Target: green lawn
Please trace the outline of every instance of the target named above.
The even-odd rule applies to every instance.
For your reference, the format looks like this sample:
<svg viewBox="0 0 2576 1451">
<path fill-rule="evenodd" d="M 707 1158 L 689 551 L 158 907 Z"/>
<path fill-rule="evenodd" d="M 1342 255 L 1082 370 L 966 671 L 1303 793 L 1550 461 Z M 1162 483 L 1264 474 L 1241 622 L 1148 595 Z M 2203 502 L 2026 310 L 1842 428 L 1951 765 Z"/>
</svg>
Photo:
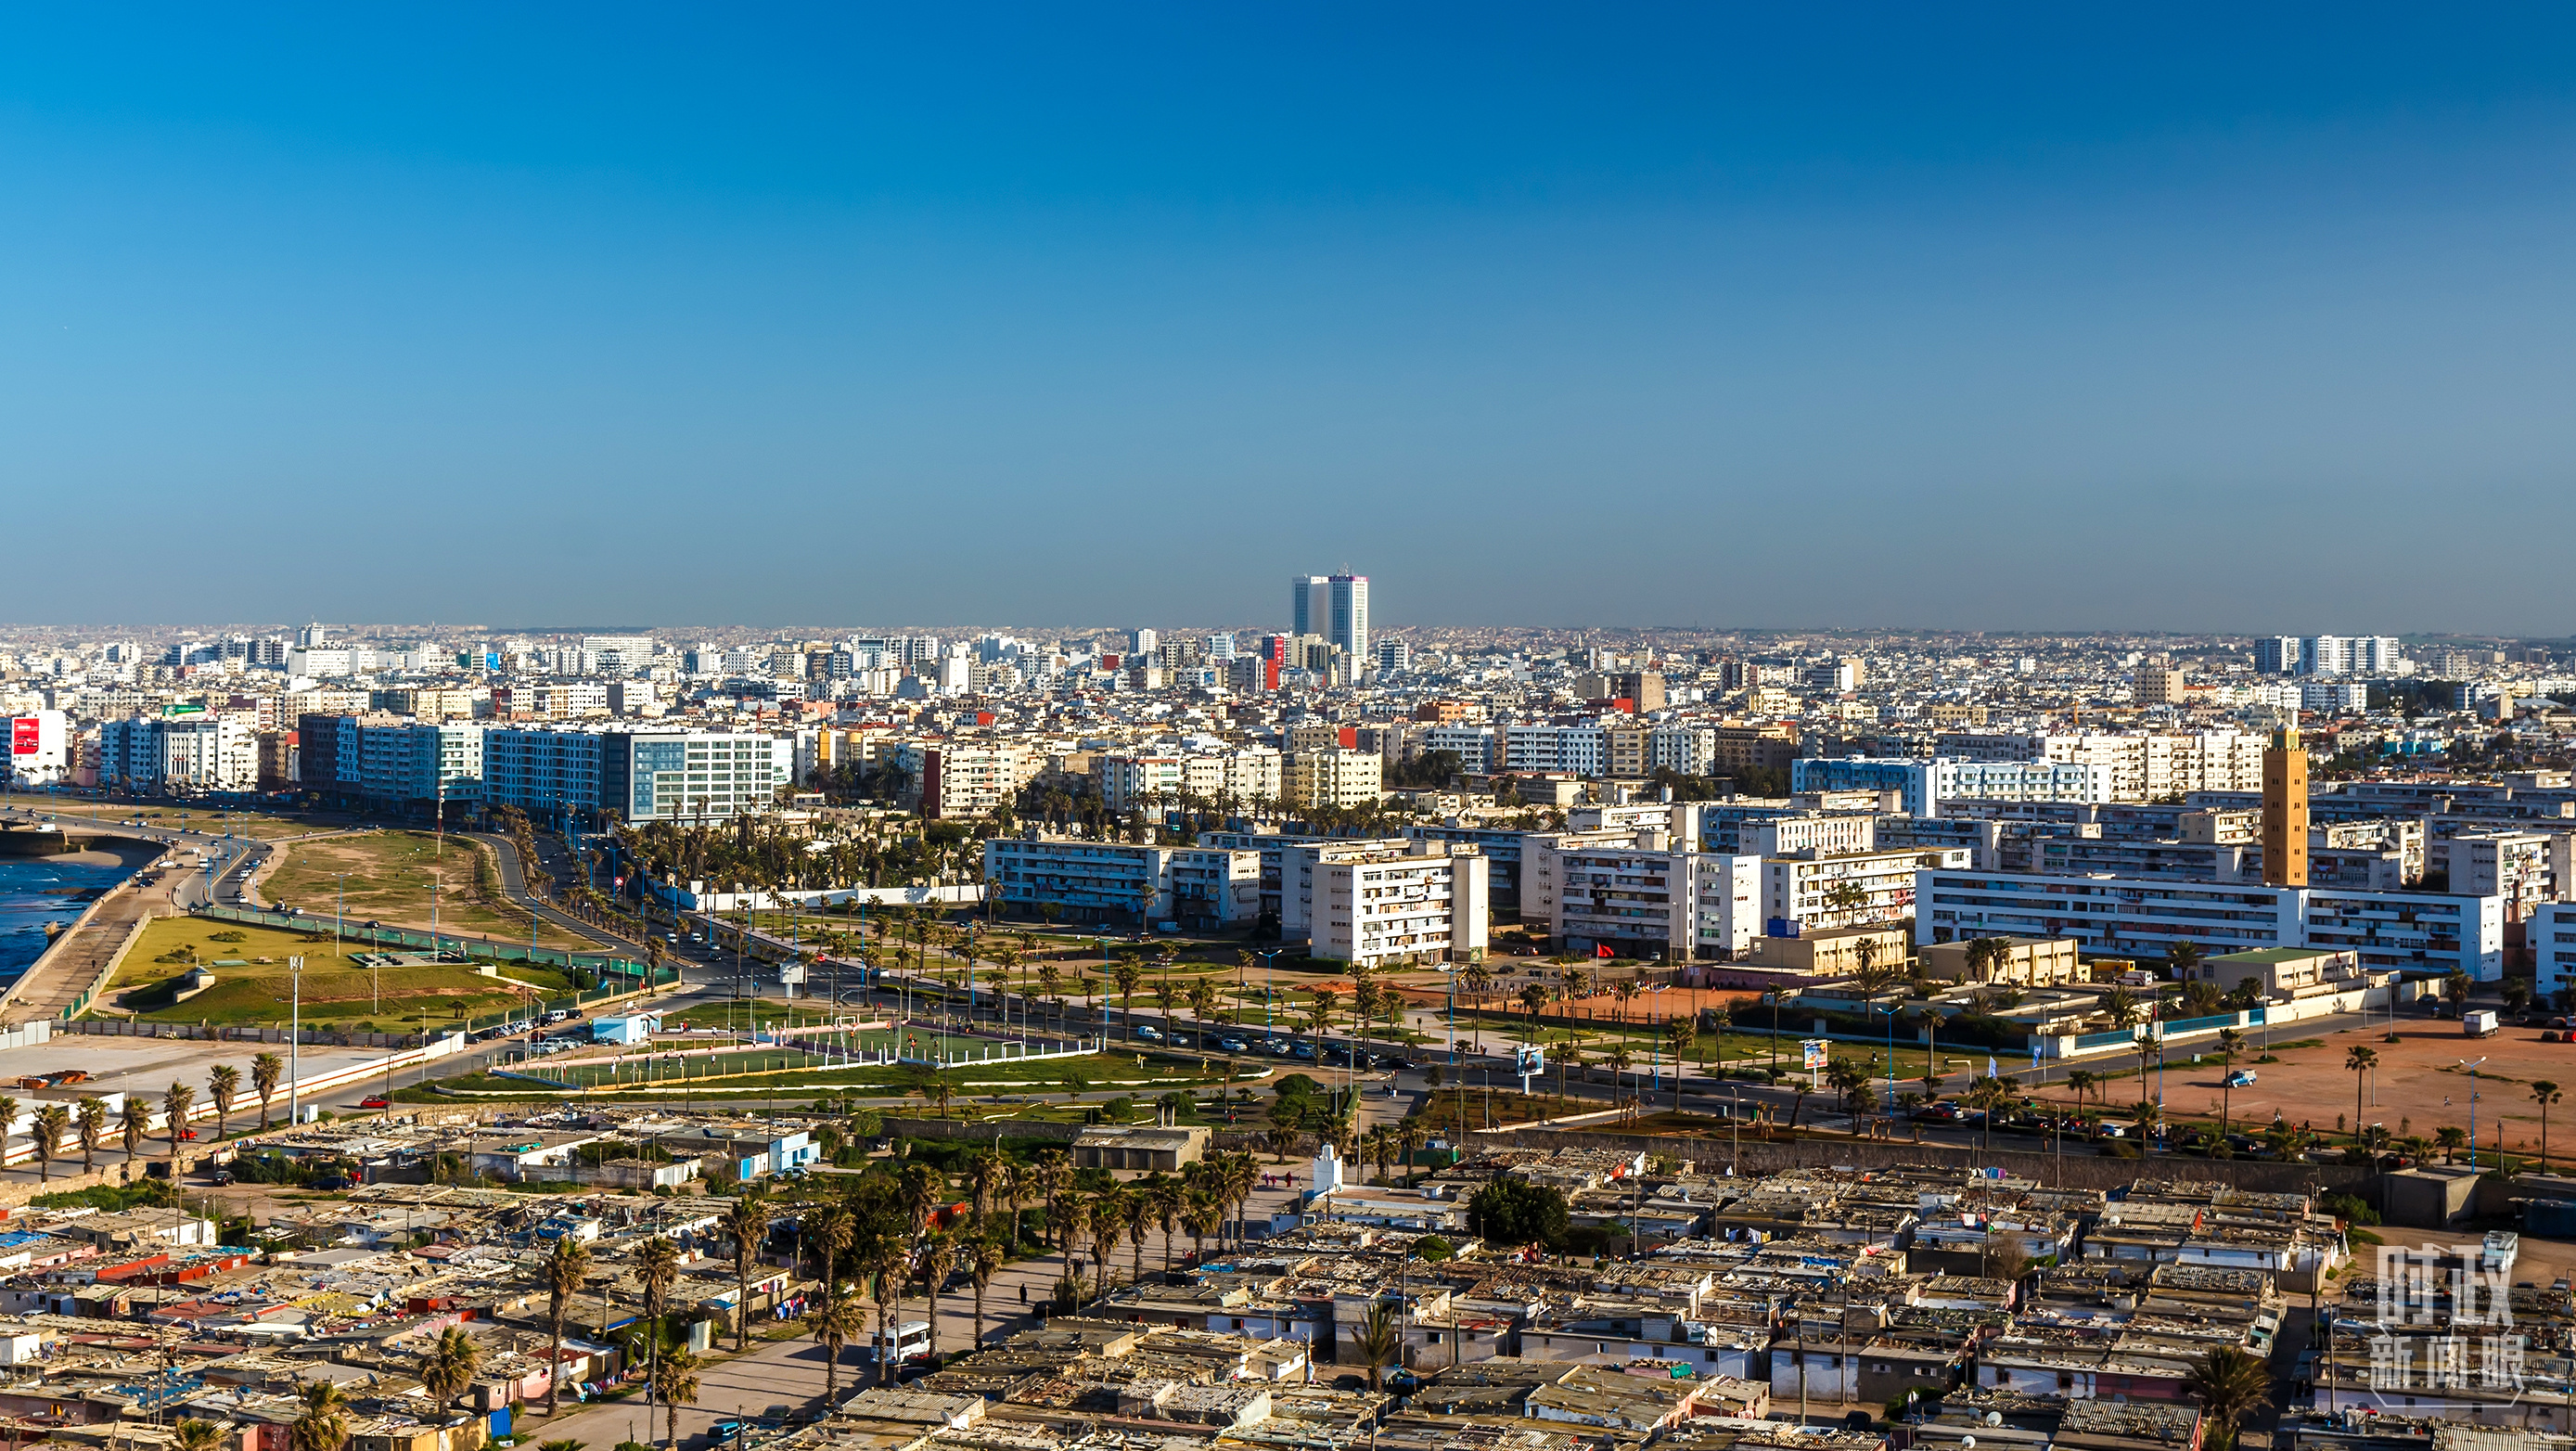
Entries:
<svg viewBox="0 0 2576 1451">
<path fill-rule="evenodd" d="M 340 917 L 351 923 L 373 920 L 424 931 L 430 929 L 433 894 L 437 900 L 437 929 L 519 943 L 528 941 L 527 919 L 496 912 L 478 899 L 475 886 L 480 845 L 453 834 L 441 845 L 435 833 L 392 831 L 363 833 L 299 842 L 284 849 L 282 862 L 261 882 L 260 893 L 269 902 L 296 906 L 326 923 Z M 595 952 L 597 944 L 549 925 L 539 931 L 538 946 Z"/>
<path fill-rule="evenodd" d="M 287 957 L 304 956 L 300 1003 L 305 1022 L 373 1023 L 386 1031 L 432 1028 L 517 1005 L 525 999 L 508 985 L 518 981 L 551 996 L 571 991 L 569 980 L 552 970 L 510 964 L 492 978 L 463 965 L 387 967 L 378 972 L 332 956 L 329 936 L 310 942 L 312 934 L 190 917 L 156 918 L 122 962 L 105 1000 L 112 1004 L 117 993 L 151 988 L 204 963 L 218 978 L 216 987 L 184 1001 L 139 1012 L 142 1020 L 228 1024 L 284 1022 L 293 988 Z"/>
</svg>

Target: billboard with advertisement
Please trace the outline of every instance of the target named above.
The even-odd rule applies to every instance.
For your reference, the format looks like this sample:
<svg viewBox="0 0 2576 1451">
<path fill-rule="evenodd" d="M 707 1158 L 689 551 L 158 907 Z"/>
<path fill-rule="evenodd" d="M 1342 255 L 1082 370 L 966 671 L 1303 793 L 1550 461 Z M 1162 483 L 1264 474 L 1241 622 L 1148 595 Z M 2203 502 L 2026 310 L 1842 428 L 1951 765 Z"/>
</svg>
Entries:
<svg viewBox="0 0 2576 1451">
<path fill-rule="evenodd" d="M 41 723 L 38 718 L 31 716 L 13 717 L 11 724 L 11 753 L 15 756 L 32 756 L 40 751 Z"/>
<path fill-rule="evenodd" d="M 1802 1058 L 1802 1071 L 1820 1071 L 1829 1065 L 1829 1046 L 1827 1040 L 1817 1039 L 1801 1040 Z"/>
</svg>

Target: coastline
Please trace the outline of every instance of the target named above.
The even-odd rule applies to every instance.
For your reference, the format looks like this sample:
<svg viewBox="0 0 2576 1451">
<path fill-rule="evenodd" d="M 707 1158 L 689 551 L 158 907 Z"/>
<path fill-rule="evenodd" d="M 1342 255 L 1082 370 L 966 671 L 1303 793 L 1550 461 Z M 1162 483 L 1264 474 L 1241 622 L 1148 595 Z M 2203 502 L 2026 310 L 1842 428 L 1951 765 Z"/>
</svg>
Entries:
<svg viewBox="0 0 2576 1451">
<path fill-rule="evenodd" d="M 162 844 L 138 838 L 97 837 L 86 850 L 49 856 L 0 858 L 0 997 L 11 993 L 114 894 L 129 887 L 139 873 L 167 850 Z M 58 924 L 58 930 L 48 935 L 46 927 Z"/>
</svg>

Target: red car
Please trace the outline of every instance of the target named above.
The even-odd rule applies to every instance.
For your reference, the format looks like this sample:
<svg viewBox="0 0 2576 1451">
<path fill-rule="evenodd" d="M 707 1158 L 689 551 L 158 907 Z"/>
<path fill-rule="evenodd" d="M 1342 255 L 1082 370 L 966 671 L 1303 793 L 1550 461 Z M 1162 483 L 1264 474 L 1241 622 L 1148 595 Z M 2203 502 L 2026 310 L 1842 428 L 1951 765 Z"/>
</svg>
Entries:
<svg viewBox="0 0 2576 1451">
<path fill-rule="evenodd" d="M 379 1095 L 372 1095 L 361 1100 L 359 1107 L 366 1109 L 384 1109 L 390 1106 L 389 1098 Z"/>
<path fill-rule="evenodd" d="M 193 1129 L 182 1129 L 179 1134 L 180 1141 L 195 1142 L 199 1136 L 197 1131 Z"/>
</svg>

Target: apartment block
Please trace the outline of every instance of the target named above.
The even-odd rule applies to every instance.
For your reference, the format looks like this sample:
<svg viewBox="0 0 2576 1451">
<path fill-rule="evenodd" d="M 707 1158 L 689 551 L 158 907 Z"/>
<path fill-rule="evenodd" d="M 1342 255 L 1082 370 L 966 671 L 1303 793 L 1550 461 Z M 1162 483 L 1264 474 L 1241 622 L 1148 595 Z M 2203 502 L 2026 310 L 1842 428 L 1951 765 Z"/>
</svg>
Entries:
<svg viewBox="0 0 2576 1451">
<path fill-rule="evenodd" d="M 1021 787 L 1035 776 L 1039 761 L 1027 747 L 1015 744 L 945 743 L 924 747 L 918 779 L 922 814 L 935 820 L 987 816 L 999 807 L 1015 799 Z"/>
<path fill-rule="evenodd" d="M 616 731 L 603 735 L 600 799 L 605 809 L 617 810 L 627 821 L 725 819 L 769 810 L 776 802 L 778 788 L 788 782 L 794 766 L 793 740 L 749 733 Z"/>
<path fill-rule="evenodd" d="M 984 844 L 984 878 L 987 890 L 1016 912 L 1038 913 L 1051 904 L 1077 923 L 1139 923 L 1170 918 L 1172 907 L 1172 848 L 1032 835 L 992 838 Z"/>
<path fill-rule="evenodd" d="M 2537 992 L 2564 1010 L 2571 999 L 2559 994 L 2576 994 L 2576 903 L 2559 902 L 2539 906 L 2526 921 L 2526 939 L 2533 960 Z"/>
<path fill-rule="evenodd" d="M 2500 897 L 2506 922 L 2525 921 L 2542 905 L 2562 900 L 2576 876 L 2571 870 L 2571 847 L 2576 847 L 2576 832 L 2487 831 L 2457 834 L 2435 845 L 2448 871 L 2447 889 L 2458 894 Z"/>
<path fill-rule="evenodd" d="M 2501 977 L 2504 933 L 2501 901 L 2491 897 L 2086 876 L 1961 872 L 1940 868 L 1918 872 L 1915 915 L 1918 945 L 1984 936 L 2072 937 L 2086 954 L 2162 959 L 2174 943 L 2187 942 L 2207 956 L 2266 948 L 2315 947 L 2352 952 L 2365 967 L 2438 975 L 2456 968 L 2483 982 Z"/>
<path fill-rule="evenodd" d="M 1471 848 L 1416 842 L 1404 850 L 1326 851 L 1316 864 L 1309 948 L 1311 956 L 1372 968 L 1479 959 L 1487 949 L 1490 908 L 1485 859 Z"/>
<path fill-rule="evenodd" d="M 114 720 L 103 723 L 100 732 L 100 782 L 127 790 L 179 794 L 203 792 L 245 792 L 257 789 L 259 761 L 257 735 L 249 718 L 227 714 Z"/>
<path fill-rule="evenodd" d="M 1662 833 L 1646 830 L 1624 844 L 1606 843 L 1556 852 L 1553 871 L 1559 879 L 1548 931 L 1562 951 L 1579 954 L 1609 953 L 1649 960 L 1731 959 L 1744 953 L 1758 934 L 1760 860 L 1753 856 L 1667 849 Z"/>
<path fill-rule="evenodd" d="M 1383 758 L 1375 752 L 1335 749 L 1296 752 L 1283 763 L 1280 797 L 1285 803 L 1305 807 L 1353 807 L 1375 803 L 1383 790 Z"/>
<path fill-rule="evenodd" d="M 1171 851 L 1168 861 L 1173 916 L 1186 928 L 1204 929 L 1249 924 L 1262 912 L 1263 858 L 1259 850 L 1227 849 L 1204 846 Z"/>
<path fill-rule="evenodd" d="M 541 819 L 572 813 L 595 813 L 602 805 L 604 735 L 594 731 L 494 727 L 483 732 L 483 776 L 485 799 L 493 805 L 507 806 Z"/>
<path fill-rule="evenodd" d="M 1812 853 L 1763 859 L 1762 906 L 1766 934 L 1791 937 L 1805 930 L 1857 927 L 1901 920 L 1913 910 L 1919 870 L 1937 867 L 1968 868 L 1972 854 L 1961 849 Z"/>
</svg>

